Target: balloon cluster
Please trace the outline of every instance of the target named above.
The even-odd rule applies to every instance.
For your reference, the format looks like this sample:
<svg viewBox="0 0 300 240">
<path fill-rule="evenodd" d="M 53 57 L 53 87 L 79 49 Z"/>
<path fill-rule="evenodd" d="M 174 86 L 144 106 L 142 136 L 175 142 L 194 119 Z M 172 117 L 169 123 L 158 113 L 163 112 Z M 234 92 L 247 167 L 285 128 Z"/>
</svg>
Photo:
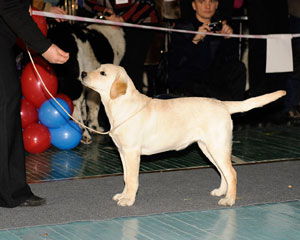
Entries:
<svg viewBox="0 0 300 240">
<path fill-rule="evenodd" d="M 68 115 L 61 107 L 61 106 L 70 114 L 72 114 L 74 108 L 72 100 L 66 94 L 57 94 L 58 86 L 58 80 L 51 66 L 45 60 L 40 57 L 34 57 L 34 63 L 48 91 L 56 98 L 57 102 L 51 98 L 34 69 L 32 63 L 27 64 L 23 70 L 21 76 L 22 93 L 24 97 L 21 101 L 21 116 L 23 132 L 23 137 L 25 150 L 31 153 L 40 153 L 48 149 L 52 145 L 62 150 L 72 149 L 78 145 L 81 139 L 82 135 L 80 127 L 70 119 Z"/>
<path fill-rule="evenodd" d="M 21 101 L 21 116 L 23 132 L 23 138 L 25 150 L 31 153 L 40 153 L 48 149 L 52 144 L 58 148 L 63 150 L 67 150 L 73 148 L 79 144 L 82 136 L 81 130 L 78 125 L 69 119 L 69 117 L 56 102 L 51 97 L 47 92 L 33 67 L 32 63 L 28 63 L 22 71 L 21 77 L 22 91 L 24 97 Z M 74 108 L 72 100 L 66 94 L 57 94 L 58 86 L 58 81 L 54 71 L 47 61 L 40 57 L 36 56 L 34 60 L 35 65 L 46 87 L 53 97 L 54 96 L 62 107 L 70 114 L 72 114 Z M 48 29 L 45 17 L 33 15 L 32 17 L 43 34 L 47 37 L 47 31 Z M 18 38 L 17 43 L 22 50 L 26 50 L 24 42 Z M 33 50 L 29 50 L 32 54 L 36 54 Z"/>
</svg>

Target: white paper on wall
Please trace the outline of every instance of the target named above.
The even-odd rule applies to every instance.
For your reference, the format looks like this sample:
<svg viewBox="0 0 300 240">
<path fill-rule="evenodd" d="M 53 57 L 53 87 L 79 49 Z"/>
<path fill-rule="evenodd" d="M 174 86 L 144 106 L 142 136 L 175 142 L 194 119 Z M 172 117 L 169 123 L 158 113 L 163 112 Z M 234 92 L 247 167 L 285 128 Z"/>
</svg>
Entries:
<svg viewBox="0 0 300 240">
<path fill-rule="evenodd" d="M 292 39 L 292 35 L 288 34 L 273 34 L 275 35 L 270 35 L 267 39 L 267 46 L 266 73 L 286 72 L 290 72 L 293 71 L 293 62 L 292 45 L 291 41 Z"/>
<path fill-rule="evenodd" d="M 127 4 L 128 2 L 128 0 L 116 0 L 116 4 Z"/>
</svg>

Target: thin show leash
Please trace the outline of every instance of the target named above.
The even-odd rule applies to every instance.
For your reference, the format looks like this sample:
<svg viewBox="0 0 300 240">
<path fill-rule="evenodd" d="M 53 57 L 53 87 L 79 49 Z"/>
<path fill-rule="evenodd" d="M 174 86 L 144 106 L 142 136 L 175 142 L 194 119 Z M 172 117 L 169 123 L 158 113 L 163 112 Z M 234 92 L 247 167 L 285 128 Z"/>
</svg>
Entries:
<svg viewBox="0 0 300 240">
<path fill-rule="evenodd" d="M 111 133 L 130 119 L 140 112 L 149 104 L 152 99 L 152 97 L 142 108 L 135 112 L 129 117 L 113 128 L 112 127 L 109 131 L 103 132 L 98 131 L 87 126 L 75 119 L 57 100 L 50 92 L 46 86 L 36 67 L 31 55 L 31 54 L 27 47 L 27 51 L 32 64 L 34 69 L 38 76 L 42 84 L 46 91 L 50 96 L 60 107 L 71 119 L 82 127 L 98 134 L 105 135 Z"/>
</svg>

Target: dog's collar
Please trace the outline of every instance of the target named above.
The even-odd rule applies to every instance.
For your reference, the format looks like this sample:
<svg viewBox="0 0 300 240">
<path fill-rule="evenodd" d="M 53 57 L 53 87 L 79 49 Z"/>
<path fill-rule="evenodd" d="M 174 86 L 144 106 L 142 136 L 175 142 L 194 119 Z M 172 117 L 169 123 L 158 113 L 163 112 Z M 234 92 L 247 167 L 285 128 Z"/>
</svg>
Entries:
<svg viewBox="0 0 300 240">
<path fill-rule="evenodd" d="M 108 131 L 100 134 L 106 134 L 113 133 L 114 131 L 125 123 L 133 117 L 145 109 L 145 108 L 152 100 L 152 99 L 151 97 L 149 101 L 147 101 L 147 102 L 144 106 L 136 111 L 131 115 L 129 117 L 122 121 L 114 127 L 113 127 Z"/>
</svg>

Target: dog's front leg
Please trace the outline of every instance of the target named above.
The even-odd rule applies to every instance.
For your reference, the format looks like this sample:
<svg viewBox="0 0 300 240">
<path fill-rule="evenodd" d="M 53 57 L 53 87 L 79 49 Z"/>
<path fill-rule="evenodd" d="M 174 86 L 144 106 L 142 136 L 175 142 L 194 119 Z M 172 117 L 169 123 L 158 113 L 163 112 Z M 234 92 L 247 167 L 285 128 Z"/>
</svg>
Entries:
<svg viewBox="0 0 300 240">
<path fill-rule="evenodd" d="M 116 194 L 113 198 L 113 200 L 116 200 L 118 205 L 121 206 L 131 206 L 134 204 L 139 184 L 139 178 L 138 180 L 139 175 L 140 159 L 140 152 L 135 150 L 127 150 L 123 151 L 120 151 L 120 154 L 122 162 L 124 174 L 124 182 L 125 184 L 123 192 L 119 194 Z"/>
<path fill-rule="evenodd" d="M 87 92 L 87 96 L 86 101 L 88 109 L 87 120 L 88 127 L 89 127 L 97 131 L 104 131 L 104 129 L 99 125 L 98 116 L 100 108 L 100 104 L 101 102 L 99 93 L 98 93 L 93 90 L 89 89 Z"/>
<path fill-rule="evenodd" d="M 85 91 L 84 90 L 81 94 L 81 96 L 77 99 L 73 101 L 74 106 L 74 110 L 72 116 L 78 121 L 83 124 L 87 124 L 86 123 L 85 121 L 87 116 L 86 109 Z M 86 128 L 82 128 L 80 125 L 80 127 L 82 130 L 82 137 L 81 142 L 85 144 L 89 144 L 92 143 L 92 139 L 90 134 L 88 130 Z"/>
<path fill-rule="evenodd" d="M 126 164 L 124 156 L 124 155 L 119 149 L 119 152 L 123 168 L 123 175 L 124 183 L 126 183 L 126 178 L 127 173 Z M 126 189 L 126 184 L 125 185 L 122 193 L 115 194 L 113 197 L 113 200 L 118 201 L 123 198 L 126 194 L 127 190 Z"/>
</svg>

